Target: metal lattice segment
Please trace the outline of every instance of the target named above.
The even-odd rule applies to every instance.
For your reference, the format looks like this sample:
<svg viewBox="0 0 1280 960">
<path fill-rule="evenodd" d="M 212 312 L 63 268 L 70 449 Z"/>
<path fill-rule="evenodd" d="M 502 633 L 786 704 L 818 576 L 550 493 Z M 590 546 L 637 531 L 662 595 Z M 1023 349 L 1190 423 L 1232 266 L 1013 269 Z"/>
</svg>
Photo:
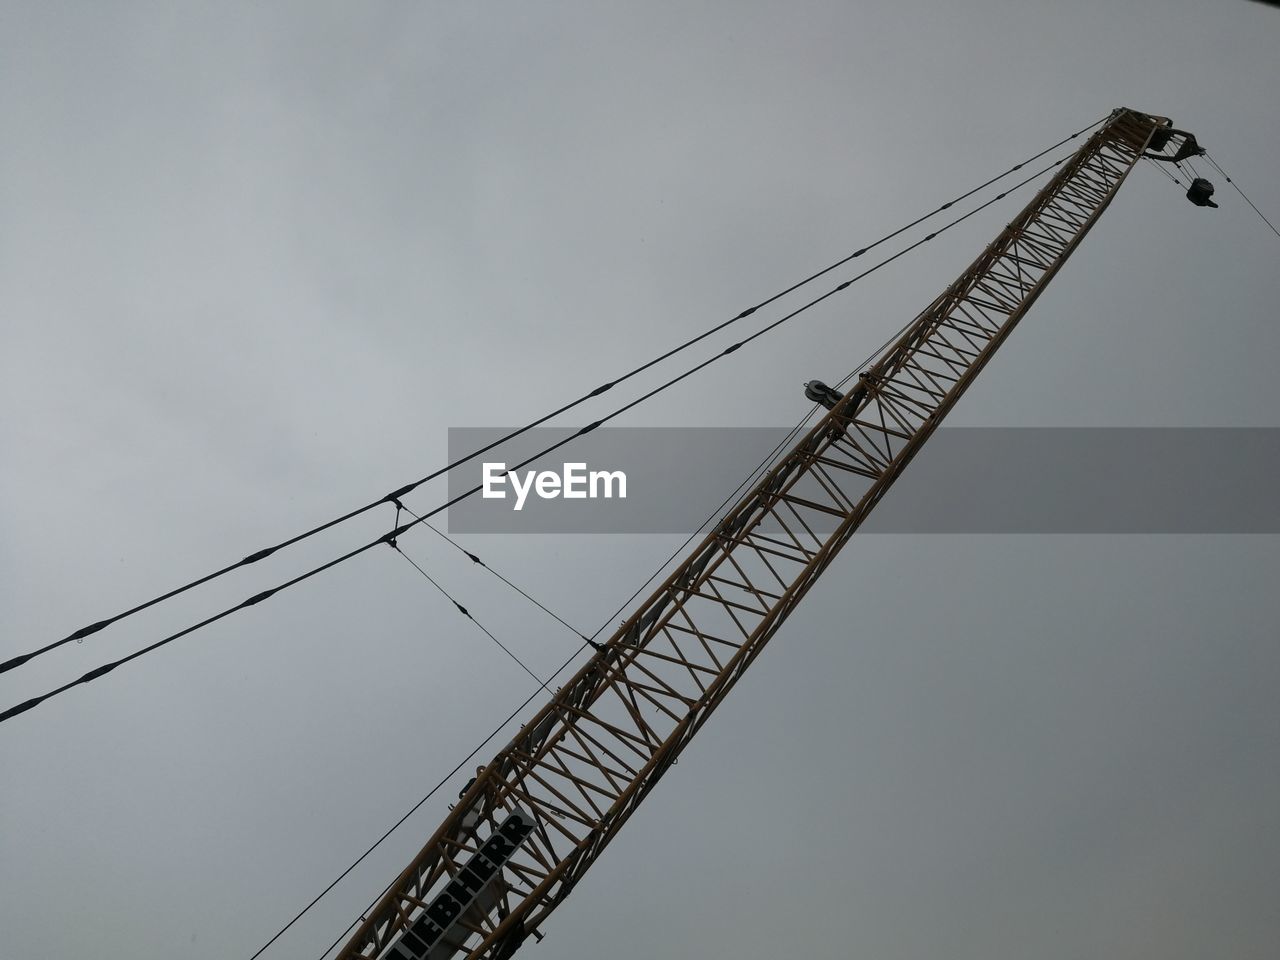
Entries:
<svg viewBox="0 0 1280 960">
<path fill-rule="evenodd" d="M 956 281 L 925 310 L 846 395 L 758 484 L 479 775 L 439 829 L 341 952 L 340 958 L 381 958 L 453 880 L 503 821 L 519 808 L 535 819 L 535 829 L 428 958 L 440 960 L 464 951 L 471 960 L 508 958 L 572 889 L 916 453 L 1107 206 L 1164 119 L 1118 109 Z M 388 956 L 415 955 L 399 945 Z"/>
</svg>

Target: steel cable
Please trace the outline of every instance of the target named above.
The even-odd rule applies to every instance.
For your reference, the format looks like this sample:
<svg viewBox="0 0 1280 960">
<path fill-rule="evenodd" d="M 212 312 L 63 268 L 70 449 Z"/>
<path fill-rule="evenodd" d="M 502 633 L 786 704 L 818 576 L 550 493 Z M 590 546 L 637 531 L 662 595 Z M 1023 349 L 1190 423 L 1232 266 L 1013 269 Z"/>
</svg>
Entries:
<svg viewBox="0 0 1280 960">
<path fill-rule="evenodd" d="M 75 640 L 80 640 L 130 616 L 217 579 L 235 570 L 258 562 L 278 552 L 385 504 L 392 504 L 420 486 L 533 429 L 655 366 L 860 256 L 940 213 L 1094 128 L 1106 118 L 1100 119 L 926 214 L 816 272 L 768 298 L 571 401 L 488 444 L 380 498 L 269 547 L 262 548 L 237 561 L 111 616 L 82 627 L 63 638 L 0 663 L 1 674 Z"/>
<path fill-rule="evenodd" d="M 1058 159 L 989 200 L 866 270 L 845 281 L 698 364 L 671 378 L 637 398 L 511 467 L 512 471 L 520 469 L 597 428 L 681 382 L 846 289 L 854 283 L 884 267 L 961 223 L 1070 159 L 1069 155 Z M 4 722 L 78 685 L 90 682 L 123 665 L 250 606 L 254 605 L 372 549 L 382 543 L 388 543 L 435 515 L 481 491 L 483 485 L 477 485 L 448 500 L 414 520 L 404 523 L 382 536 L 280 584 L 256 594 L 197 623 L 167 636 L 122 658 L 102 665 L 76 679 L 0 712 L 0 722 Z"/>
</svg>

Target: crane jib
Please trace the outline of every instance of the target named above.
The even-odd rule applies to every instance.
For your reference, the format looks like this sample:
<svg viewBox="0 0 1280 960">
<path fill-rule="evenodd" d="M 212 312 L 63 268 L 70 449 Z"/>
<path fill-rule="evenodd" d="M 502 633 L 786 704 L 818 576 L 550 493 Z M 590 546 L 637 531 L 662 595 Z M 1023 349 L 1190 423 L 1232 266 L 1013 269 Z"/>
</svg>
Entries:
<svg viewBox="0 0 1280 960">
<path fill-rule="evenodd" d="M 910 323 L 843 397 L 827 396 L 831 408 L 678 565 L 475 778 L 436 832 L 359 926 L 336 960 L 444 960 L 458 952 L 471 960 L 507 960 L 565 899 L 929 438 L 1098 219 L 1138 161 L 1153 150 L 1176 155 L 1181 134 L 1164 118 L 1118 108 L 960 276 Z M 514 817 L 524 838 L 501 865 L 485 852 L 494 836 L 505 851 Z"/>
</svg>

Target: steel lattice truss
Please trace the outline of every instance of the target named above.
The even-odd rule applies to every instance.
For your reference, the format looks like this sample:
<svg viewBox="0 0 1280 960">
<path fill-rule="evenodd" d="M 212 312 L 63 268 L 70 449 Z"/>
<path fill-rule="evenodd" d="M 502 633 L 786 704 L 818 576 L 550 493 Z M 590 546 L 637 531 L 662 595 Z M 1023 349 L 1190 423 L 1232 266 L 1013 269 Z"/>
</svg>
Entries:
<svg viewBox="0 0 1280 960">
<path fill-rule="evenodd" d="M 1161 147 L 1168 141 L 1168 120 L 1118 109 L 958 279 L 925 310 L 846 395 L 761 481 L 476 778 L 452 812 L 339 954 L 341 958 L 420 957 L 442 960 L 464 950 L 469 958 L 508 958 L 565 898 L 910 461 L 1099 217 L 1158 130 Z M 535 827 L 509 860 L 480 879 L 463 867 L 514 811 L 529 816 Z M 479 890 L 442 937 L 424 918 L 446 889 L 459 890 L 458 882 Z"/>
</svg>

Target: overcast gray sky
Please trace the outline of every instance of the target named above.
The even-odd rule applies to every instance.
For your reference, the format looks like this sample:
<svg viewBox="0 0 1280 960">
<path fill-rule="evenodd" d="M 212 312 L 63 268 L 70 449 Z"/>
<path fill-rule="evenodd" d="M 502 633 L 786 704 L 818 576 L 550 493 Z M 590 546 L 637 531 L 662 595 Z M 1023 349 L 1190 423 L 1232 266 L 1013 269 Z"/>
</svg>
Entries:
<svg viewBox="0 0 1280 960">
<path fill-rule="evenodd" d="M 11 3 L 0 4 L 0 446 L 0 659 L 41 644 L 373 498 L 444 463 L 447 428 L 521 423 L 827 264 L 1121 105 L 1167 115 L 1193 132 L 1276 221 L 1280 10 L 1240 2 L 650 3 L 627 4 Z M 1276 536 L 880 536 L 857 537 L 527 954 L 557 960 L 664 956 L 942 958 L 1125 956 L 1271 958 L 1280 939 L 1280 650 Z M 0 726 L 0 958 L 247 958 L 527 695 L 533 683 L 389 550 L 350 563 Z M 1219 211 L 1197 210 L 1145 163 L 948 422 L 984 426 L 1278 426 L 1280 242 L 1218 177 Z M 789 426 L 804 410 L 803 380 L 839 378 L 950 282 L 1015 212 L 991 210 L 621 421 L 631 425 Z M 473 537 L 466 545 L 584 631 L 597 628 L 680 540 L 657 536 Z M 386 530 L 380 513 L 0 677 L 0 707 L 33 696 Z M 536 670 L 547 674 L 574 649 L 573 637 L 422 530 L 402 545 Z M 265 956 L 314 960 L 433 832 L 462 774 Z M 418 510 L 438 504 L 443 484 L 414 494 Z"/>
</svg>

